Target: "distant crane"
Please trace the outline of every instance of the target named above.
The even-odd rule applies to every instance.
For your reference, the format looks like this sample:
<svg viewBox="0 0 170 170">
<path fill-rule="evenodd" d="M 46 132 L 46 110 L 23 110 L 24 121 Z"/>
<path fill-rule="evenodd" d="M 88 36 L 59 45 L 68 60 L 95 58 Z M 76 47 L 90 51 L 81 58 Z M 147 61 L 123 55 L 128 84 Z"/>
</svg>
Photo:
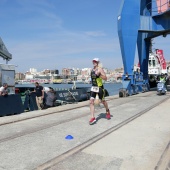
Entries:
<svg viewBox="0 0 170 170">
<path fill-rule="evenodd" d="M 0 57 L 2 57 L 5 61 L 6 59 L 6 63 L 7 65 L 8 61 L 12 59 L 12 54 L 9 53 L 6 47 L 1 38 L 0 39 Z"/>
</svg>

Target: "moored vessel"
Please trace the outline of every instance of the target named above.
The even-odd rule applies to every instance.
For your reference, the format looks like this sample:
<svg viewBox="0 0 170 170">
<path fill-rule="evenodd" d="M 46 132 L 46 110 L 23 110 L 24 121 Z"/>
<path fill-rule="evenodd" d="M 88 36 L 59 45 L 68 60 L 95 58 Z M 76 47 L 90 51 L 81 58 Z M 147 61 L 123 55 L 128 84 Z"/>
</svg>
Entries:
<svg viewBox="0 0 170 170">
<path fill-rule="evenodd" d="M 160 75 L 163 74 L 167 74 L 166 61 L 164 57 L 163 50 L 159 49 L 156 49 L 155 52 L 150 52 L 149 56 L 148 67 L 148 71 L 149 81 L 150 87 L 156 87 L 157 83 L 157 81 Z"/>
<path fill-rule="evenodd" d="M 53 89 L 55 90 L 56 98 L 57 98 L 54 104 L 54 106 L 59 106 L 59 105 L 75 103 L 88 100 L 90 95 L 90 88 L 88 87 L 81 87 L 77 88 L 73 88 L 57 89 Z M 26 87 L 20 86 L 18 85 L 15 89 L 16 93 L 17 93 L 21 96 L 24 108 L 24 110 L 31 111 L 36 110 L 38 109 L 36 103 L 35 97 L 34 88 L 33 86 L 24 86 Z M 46 92 L 45 94 L 45 99 L 46 97 Z"/>
</svg>

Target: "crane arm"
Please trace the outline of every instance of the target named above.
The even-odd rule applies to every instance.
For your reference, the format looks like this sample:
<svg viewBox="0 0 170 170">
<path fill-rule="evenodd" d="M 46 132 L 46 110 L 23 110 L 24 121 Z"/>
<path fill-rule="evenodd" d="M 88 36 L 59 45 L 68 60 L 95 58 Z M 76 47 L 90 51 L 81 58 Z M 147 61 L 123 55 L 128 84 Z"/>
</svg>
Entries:
<svg viewBox="0 0 170 170">
<path fill-rule="evenodd" d="M 9 53 L 6 47 L 1 38 L 0 39 L 0 57 L 1 57 L 6 60 L 8 61 L 12 59 L 12 54 Z"/>
</svg>

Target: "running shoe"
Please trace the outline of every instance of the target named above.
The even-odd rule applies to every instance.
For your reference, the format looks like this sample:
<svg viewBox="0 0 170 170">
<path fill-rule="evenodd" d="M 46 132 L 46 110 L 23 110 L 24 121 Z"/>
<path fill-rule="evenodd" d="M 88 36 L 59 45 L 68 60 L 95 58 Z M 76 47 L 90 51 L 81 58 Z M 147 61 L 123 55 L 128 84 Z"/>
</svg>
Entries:
<svg viewBox="0 0 170 170">
<path fill-rule="evenodd" d="M 109 109 L 106 113 L 106 119 L 111 119 L 110 112 L 110 111 Z"/>
<path fill-rule="evenodd" d="M 91 125 L 95 123 L 96 121 L 95 117 L 94 117 L 90 119 L 89 124 Z"/>
</svg>

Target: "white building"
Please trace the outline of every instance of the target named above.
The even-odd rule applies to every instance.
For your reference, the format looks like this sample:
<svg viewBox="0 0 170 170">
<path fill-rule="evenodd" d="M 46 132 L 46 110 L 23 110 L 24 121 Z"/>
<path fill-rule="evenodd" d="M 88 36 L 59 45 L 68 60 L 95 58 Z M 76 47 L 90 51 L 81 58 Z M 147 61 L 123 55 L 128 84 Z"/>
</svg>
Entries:
<svg viewBox="0 0 170 170">
<path fill-rule="evenodd" d="M 37 73 L 37 69 L 33 68 L 30 68 L 30 73 L 33 74 Z"/>
</svg>

